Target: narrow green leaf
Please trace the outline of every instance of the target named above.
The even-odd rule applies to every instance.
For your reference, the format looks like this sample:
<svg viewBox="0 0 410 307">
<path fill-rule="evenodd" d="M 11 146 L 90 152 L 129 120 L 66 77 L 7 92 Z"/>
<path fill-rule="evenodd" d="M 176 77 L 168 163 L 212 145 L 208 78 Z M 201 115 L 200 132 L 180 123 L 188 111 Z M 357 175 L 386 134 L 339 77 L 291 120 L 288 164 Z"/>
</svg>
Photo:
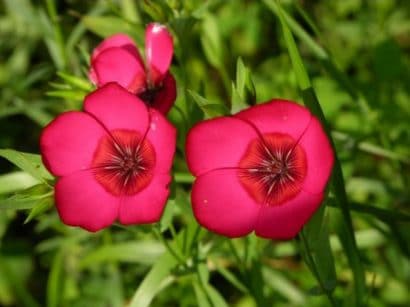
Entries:
<svg viewBox="0 0 410 307">
<path fill-rule="evenodd" d="M 309 266 L 316 265 L 316 269 L 324 285 L 325 284 L 332 284 L 334 288 L 336 286 L 336 270 L 333 256 L 330 245 L 328 226 L 328 217 L 326 213 L 326 206 L 322 205 L 320 209 L 316 212 L 307 225 L 304 226 L 304 232 L 309 250 L 304 252 L 310 252 L 315 264 L 311 264 L 307 262 Z M 333 288 L 326 288 L 326 291 L 333 291 Z"/>
<path fill-rule="evenodd" d="M 297 287 L 280 272 L 274 270 L 270 267 L 265 267 L 262 269 L 262 273 L 267 284 L 289 301 L 296 305 L 301 306 L 306 306 L 306 297 L 302 291 Z"/>
<path fill-rule="evenodd" d="M 24 171 L 41 181 L 47 183 L 47 180 L 52 180 L 53 176 L 46 170 L 42 163 L 41 156 L 36 154 L 26 153 L 10 149 L 0 149 L 0 156 L 6 159 Z"/>
<path fill-rule="evenodd" d="M 0 175 L 0 194 L 4 194 L 26 189 L 40 182 L 37 179 L 23 171 L 17 171 L 15 172 L 11 172 L 6 174 Z"/>
<path fill-rule="evenodd" d="M 116 244 L 105 245 L 93 250 L 82 258 L 79 264 L 80 268 L 86 268 L 94 265 L 98 265 L 103 262 L 109 262 L 114 261 L 136 263 L 147 265 L 153 264 L 164 252 L 164 247 L 156 241 L 137 241 L 133 242 L 123 242 Z"/>
<path fill-rule="evenodd" d="M 278 16 L 280 20 L 282 27 L 283 34 L 292 64 L 300 89 L 304 90 L 311 87 L 310 79 L 305 69 L 297 47 L 293 37 L 284 19 L 280 5 L 278 11 Z"/>
<path fill-rule="evenodd" d="M 218 265 L 215 261 L 216 266 L 216 270 L 230 283 L 236 288 L 242 292 L 244 293 L 248 293 L 248 289 L 246 287 L 239 279 L 235 274 L 230 271 L 222 266 Z"/>
<path fill-rule="evenodd" d="M 40 32 L 46 45 L 51 58 L 53 61 L 55 66 L 59 69 L 64 69 L 66 64 L 65 59 L 65 51 L 64 51 L 61 33 L 57 33 L 55 25 L 56 25 L 55 20 L 51 20 L 43 8 L 39 8 L 37 13 L 38 15 L 38 25 L 41 30 Z"/>
<path fill-rule="evenodd" d="M 43 184 L 39 184 L 34 186 L 13 195 L 9 197 L 0 199 L 0 210 L 8 209 L 17 210 L 26 209 L 30 209 L 36 206 L 40 202 L 41 202 L 45 199 L 52 199 L 53 193 L 48 185 Z"/>
<path fill-rule="evenodd" d="M 81 101 L 83 100 L 86 94 L 86 92 L 77 90 L 59 90 L 55 91 L 47 91 L 46 94 L 47 96 L 54 97 L 63 98 L 68 100 Z"/>
<path fill-rule="evenodd" d="M 245 66 L 242 59 L 239 57 L 237 61 L 236 72 L 236 86 L 239 93 L 241 94 L 244 92 L 245 88 L 246 80 L 248 77 L 249 72 L 247 68 Z"/>
<path fill-rule="evenodd" d="M 88 92 L 92 90 L 93 88 L 92 84 L 87 80 L 83 78 L 78 77 L 64 72 L 63 71 L 59 71 L 58 73 L 57 71 L 57 75 L 69 84 L 80 89 Z"/>
<path fill-rule="evenodd" d="M 195 294 L 198 307 L 213 307 L 210 303 L 208 299 L 204 289 L 201 286 L 198 281 L 195 280 L 193 283 L 193 286 Z"/>
<path fill-rule="evenodd" d="M 124 15 L 125 19 L 129 20 L 136 23 L 140 21 L 140 19 L 136 5 L 136 2 L 132 0 L 124 0 L 120 2 L 120 3 L 123 15 Z"/>
<path fill-rule="evenodd" d="M 229 114 L 229 110 L 227 109 L 225 105 L 218 103 L 214 103 L 201 96 L 195 92 L 190 90 L 188 90 L 188 92 L 192 98 L 197 104 L 202 111 L 203 111 L 206 116 L 206 118 L 211 118 L 215 117 Z"/>
<path fill-rule="evenodd" d="M 139 286 L 131 300 L 128 307 L 148 307 L 151 303 L 154 298 L 163 288 L 165 283 L 171 276 L 172 269 L 175 268 L 178 262 L 168 251 L 159 258 Z"/>
<path fill-rule="evenodd" d="M 396 210 L 391 210 L 377 207 L 373 205 L 368 205 L 360 203 L 354 202 L 350 203 L 351 210 L 360 213 L 368 214 L 373 216 L 383 221 L 388 222 L 410 222 L 410 214 L 405 212 L 401 212 Z M 337 203 L 329 202 L 329 205 L 333 207 L 338 207 Z"/>
<path fill-rule="evenodd" d="M 355 283 L 355 300 L 358 306 L 363 305 L 363 299 L 366 295 L 366 290 L 363 266 L 361 262 L 354 235 L 347 196 L 346 194 L 343 176 L 340 163 L 336 154 L 332 182 L 335 193 L 342 211 L 342 215 L 336 220 L 340 222 L 338 229 L 338 233 L 343 245 L 353 272 Z M 283 16 L 282 10 L 279 3 L 277 2 L 278 7 L 277 14 L 281 23 L 285 40 L 297 79 L 299 87 L 302 92 L 302 96 L 305 103 L 312 113 L 317 116 L 325 128 L 329 137 L 333 144 L 327 125 L 324 115 L 311 84 L 307 73 L 293 37 Z"/>
<path fill-rule="evenodd" d="M 248 106 L 245 102 L 245 101 L 241 96 L 234 83 L 235 82 L 232 82 L 231 91 L 231 113 L 235 113 L 240 111 L 248 107 Z"/>
<path fill-rule="evenodd" d="M 61 296 L 63 288 L 63 277 L 64 249 L 60 249 L 55 255 L 52 263 L 47 284 L 47 307 L 56 307 L 60 306 Z"/>
<path fill-rule="evenodd" d="M 102 38 L 105 38 L 111 35 L 118 33 L 124 33 L 128 34 L 132 36 L 136 35 L 142 38 L 143 36 L 143 27 L 139 27 L 132 23 L 123 19 L 118 17 L 108 16 L 97 16 L 87 15 L 82 18 L 82 21 L 86 28 Z"/>
<path fill-rule="evenodd" d="M 217 307 L 228 307 L 228 303 L 226 302 L 224 298 L 212 285 L 208 284 L 206 286 L 206 290 L 212 304 L 212 306 Z"/>
<path fill-rule="evenodd" d="M 327 71 L 338 83 L 343 89 L 349 93 L 353 100 L 357 102 L 363 113 L 368 115 L 366 118 L 374 116 L 364 95 L 358 91 L 345 74 L 339 69 L 326 50 L 318 44 L 317 39 L 312 38 L 308 32 L 291 16 L 287 12 L 282 10 L 282 15 L 289 27 L 293 32 L 312 52 L 321 62 L 323 66 Z M 279 11 L 279 5 L 273 0 L 263 0 L 266 5 L 277 15 Z"/>
<path fill-rule="evenodd" d="M 35 218 L 36 217 L 42 214 L 51 208 L 54 204 L 54 199 L 51 194 L 50 197 L 43 198 L 40 200 L 38 202 L 31 210 L 29 214 L 25 220 L 24 223 L 25 224 L 29 222 Z"/>
<path fill-rule="evenodd" d="M 256 92 L 255 87 L 252 80 L 250 71 L 244 64 L 241 58 L 238 58 L 237 62 L 236 73 L 236 85 L 232 85 L 232 101 L 231 112 L 233 113 L 241 110 L 245 108 L 249 105 L 252 105 L 256 103 Z"/>
<path fill-rule="evenodd" d="M 202 34 L 200 37 L 202 46 L 206 57 L 210 64 L 217 68 L 221 68 L 224 63 L 224 51 L 222 45 L 222 40 L 216 18 L 212 14 L 207 14 L 203 17 L 202 28 Z"/>
</svg>

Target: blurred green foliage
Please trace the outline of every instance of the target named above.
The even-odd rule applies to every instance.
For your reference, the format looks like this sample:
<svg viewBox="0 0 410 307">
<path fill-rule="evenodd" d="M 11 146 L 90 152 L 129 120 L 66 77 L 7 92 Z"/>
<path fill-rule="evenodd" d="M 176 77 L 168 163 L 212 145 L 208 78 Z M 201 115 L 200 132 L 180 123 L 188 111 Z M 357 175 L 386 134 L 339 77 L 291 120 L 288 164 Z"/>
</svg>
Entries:
<svg viewBox="0 0 410 307">
<path fill-rule="evenodd" d="M 336 305 L 405 306 L 410 305 L 410 210 L 410 29 L 410 3 L 406 0 L 282 1 L 282 16 L 277 1 L 215 0 L 143 0 L 55 1 L 3 0 L 0 5 L 0 149 L 0 197 L 0 306 L 149 306 L 234 306 L 238 307 L 269 306 L 329 306 L 329 294 Z M 119 32 L 128 33 L 142 48 L 145 25 L 152 21 L 166 23 L 174 34 L 175 54 L 171 70 L 177 79 L 178 99 L 168 118 L 178 127 L 178 146 L 174 166 L 173 191 L 162 219 L 158 225 L 126 228 L 117 225 L 95 234 L 62 225 L 53 207 L 52 188 L 53 180 L 39 162 L 38 149 L 38 138 L 42 127 L 56 115 L 67 110 L 80 109 L 83 96 L 94 88 L 87 79 L 89 54 L 94 46 L 106 36 Z M 287 242 L 275 242 L 259 239 L 252 235 L 242 239 L 228 240 L 200 229 L 193 218 L 189 202 L 190 176 L 184 163 L 184 146 L 186 133 L 193 124 L 201 119 L 237 111 L 249 105 L 277 97 L 303 101 L 297 69 L 293 65 L 278 15 L 292 33 L 298 44 L 293 56 L 300 55 L 310 83 L 329 125 L 344 175 L 351 217 L 358 250 L 347 250 L 339 231 L 341 205 L 335 190 L 331 187 L 329 198 L 298 239 Z M 351 264 L 352 253 L 357 253 L 364 270 L 365 289 L 360 298 L 355 287 L 359 273 Z"/>
</svg>

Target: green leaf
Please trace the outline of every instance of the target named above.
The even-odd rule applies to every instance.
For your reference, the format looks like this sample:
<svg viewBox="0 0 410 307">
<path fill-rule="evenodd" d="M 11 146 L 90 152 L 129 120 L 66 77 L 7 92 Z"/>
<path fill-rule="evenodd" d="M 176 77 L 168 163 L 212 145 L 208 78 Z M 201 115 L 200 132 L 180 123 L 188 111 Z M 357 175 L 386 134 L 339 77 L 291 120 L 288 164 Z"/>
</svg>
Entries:
<svg viewBox="0 0 410 307">
<path fill-rule="evenodd" d="M 333 256 L 330 245 L 328 226 L 328 217 L 326 213 L 326 206 L 322 205 L 318 211 L 316 212 L 307 225 L 305 225 L 303 230 L 306 238 L 306 244 L 309 250 L 305 250 L 306 253 L 310 253 L 314 263 L 310 263 L 306 257 L 306 263 L 310 266 L 312 271 L 316 270 L 323 284 L 329 285 L 333 285 L 333 288 L 327 288 L 324 290 L 332 292 L 336 284 L 336 270 Z M 312 268 L 312 266 L 316 266 L 316 268 Z"/>
<path fill-rule="evenodd" d="M 237 89 L 234 82 L 232 82 L 231 89 L 231 112 L 232 114 L 240 111 L 248 107 L 248 105 L 246 104 L 244 99 L 242 98 Z"/>
<path fill-rule="evenodd" d="M 63 288 L 64 279 L 63 274 L 64 266 L 63 268 L 64 260 L 64 249 L 60 249 L 55 255 L 52 263 L 47 284 L 47 307 L 56 307 L 60 306 L 61 296 Z"/>
<path fill-rule="evenodd" d="M 212 306 L 217 307 L 228 307 L 228 304 L 223 297 L 212 285 L 208 284 L 206 286 L 206 290 L 212 304 Z"/>
<path fill-rule="evenodd" d="M 256 103 L 256 92 L 254 84 L 252 80 L 251 75 L 250 69 L 245 66 L 241 58 L 238 58 L 237 62 L 236 73 L 236 89 L 243 102 L 252 105 Z"/>
<path fill-rule="evenodd" d="M 303 292 L 289 280 L 280 272 L 275 270 L 270 267 L 262 267 L 262 273 L 264 277 L 265 282 L 273 289 L 280 293 L 283 297 L 287 299 L 295 305 L 300 306 L 306 306 L 306 297 Z"/>
<path fill-rule="evenodd" d="M 375 116 L 371 114 L 370 107 L 363 94 L 358 91 L 347 76 L 339 69 L 328 53 L 323 47 L 319 45 L 318 40 L 311 37 L 309 33 L 292 17 L 287 12 L 282 10 L 281 13 L 288 26 L 293 32 L 311 51 L 321 62 L 323 66 L 327 71 L 339 84 L 345 91 L 349 93 L 353 100 L 357 102 L 363 113 L 369 115 L 368 117 Z M 264 0 L 264 3 L 276 14 L 278 14 L 280 7 L 274 0 Z"/>
<path fill-rule="evenodd" d="M 229 282 L 236 288 L 242 292 L 244 293 L 248 293 L 248 290 L 241 280 L 233 273 L 227 269 L 215 262 L 216 266 L 216 270 Z"/>
<path fill-rule="evenodd" d="M 207 14 L 203 16 L 203 21 L 201 25 L 201 30 L 202 35 L 200 37 L 202 46 L 206 57 L 209 63 L 216 68 L 223 68 L 224 62 L 224 50 L 222 42 L 222 38 L 220 33 L 218 24 L 216 19 L 212 14 Z"/>
<path fill-rule="evenodd" d="M 146 307 L 150 306 L 151 302 L 158 293 L 166 286 L 172 281 L 172 277 L 171 272 L 176 266 L 178 262 L 168 251 L 158 258 L 155 264 L 151 269 L 137 289 L 128 306 L 131 307 Z"/>
<path fill-rule="evenodd" d="M 194 292 L 195 294 L 198 307 L 213 307 L 210 303 L 204 289 L 199 283 L 196 279 L 193 283 Z"/>
<path fill-rule="evenodd" d="M 154 21 L 155 20 L 164 23 L 172 16 L 173 16 L 173 13 L 167 2 L 169 1 L 160 0 L 156 0 L 158 1 L 142 1 L 141 4 L 143 11 L 150 15 Z"/>
<path fill-rule="evenodd" d="M 50 190 L 50 186 L 43 184 L 39 184 L 34 186 L 13 195 L 7 198 L 0 199 L 0 210 L 5 209 L 21 210 L 22 209 L 31 209 L 41 202 L 42 202 L 46 199 L 53 199 L 53 191 Z"/>
<path fill-rule="evenodd" d="M 87 80 L 83 78 L 78 77 L 64 72 L 62 71 L 56 72 L 58 73 L 56 74 L 66 82 L 72 86 L 88 92 L 92 90 L 93 88 L 92 84 Z"/>
<path fill-rule="evenodd" d="M 349 261 L 354 276 L 355 296 L 355 300 L 358 306 L 363 305 L 363 300 L 366 295 L 366 289 L 364 271 L 360 258 L 355 239 L 349 208 L 341 166 L 337 156 L 336 155 L 332 182 L 335 193 L 342 211 L 342 215 L 337 219 L 339 227 L 337 227 L 338 233 L 343 245 Z M 293 37 L 283 16 L 282 10 L 279 3 L 277 2 L 278 7 L 277 14 L 281 23 L 286 44 L 298 82 L 299 87 L 302 92 L 302 96 L 305 103 L 312 113 L 317 116 L 325 128 L 328 135 L 333 144 L 324 116 L 322 110 L 315 93 L 311 85 L 310 80 Z"/>
<path fill-rule="evenodd" d="M 38 202 L 31 210 L 29 214 L 25 220 L 24 223 L 25 224 L 29 222 L 36 217 L 42 214 L 51 208 L 54 204 L 54 198 L 52 197 L 47 197 L 38 201 Z"/>
<path fill-rule="evenodd" d="M 63 98 L 67 100 L 82 101 L 87 93 L 83 91 L 77 90 L 56 90 L 54 91 L 47 91 L 46 94 L 47 96 L 54 97 Z"/>
<path fill-rule="evenodd" d="M 304 65 L 293 37 L 284 19 L 280 5 L 278 11 L 278 15 L 281 24 L 284 37 L 288 51 L 292 64 L 300 89 L 304 90 L 311 87 L 310 79 L 304 67 Z"/>
<path fill-rule="evenodd" d="M 62 40 L 62 36 L 56 25 L 58 24 L 48 16 L 44 9 L 39 8 L 37 13 L 38 15 L 38 25 L 41 30 L 40 32 L 46 45 L 51 58 L 58 69 L 63 69 L 66 65 L 65 59 L 66 60 L 64 47 L 64 43 Z"/>
<path fill-rule="evenodd" d="M 168 199 L 168 200 L 163 213 L 161 219 L 159 223 L 160 231 L 162 233 L 167 230 L 171 225 L 174 217 L 178 208 L 175 203 L 175 199 Z"/>
<path fill-rule="evenodd" d="M 94 265 L 98 265 L 103 262 L 119 261 L 122 262 L 138 263 L 146 265 L 151 265 L 164 253 L 164 249 L 162 245 L 156 241 L 137 241 L 135 242 L 124 242 L 115 244 L 105 245 L 93 250 L 82 258 L 79 264 L 81 268 L 89 267 Z"/>
<path fill-rule="evenodd" d="M 211 102 L 205 98 L 193 91 L 189 90 L 188 91 L 188 92 L 192 98 L 204 113 L 206 117 L 207 118 L 211 118 L 215 117 L 229 114 L 229 111 L 224 104 L 216 103 Z"/>
<path fill-rule="evenodd" d="M 40 182 L 37 179 L 23 171 L 17 171 L 15 172 L 8 173 L 6 174 L 0 175 L 0 194 L 4 194 L 26 189 Z"/>
<path fill-rule="evenodd" d="M 24 171 L 41 181 L 47 184 L 47 180 L 52 180 L 53 176 L 48 172 L 42 163 L 41 156 L 36 154 L 26 153 L 10 149 L 0 149 L 0 156 L 6 159 Z"/>
<path fill-rule="evenodd" d="M 142 41 L 141 37 L 144 37 L 144 32 L 142 28 L 121 18 L 117 17 L 109 16 L 97 16 L 87 15 L 82 18 L 82 21 L 86 28 L 102 38 L 105 38 L 111 35 L 118 33 L 125 33 L 131 36 L 137 35 L 138 39 L 137 38 L 137 42 Z"/>
</svg>

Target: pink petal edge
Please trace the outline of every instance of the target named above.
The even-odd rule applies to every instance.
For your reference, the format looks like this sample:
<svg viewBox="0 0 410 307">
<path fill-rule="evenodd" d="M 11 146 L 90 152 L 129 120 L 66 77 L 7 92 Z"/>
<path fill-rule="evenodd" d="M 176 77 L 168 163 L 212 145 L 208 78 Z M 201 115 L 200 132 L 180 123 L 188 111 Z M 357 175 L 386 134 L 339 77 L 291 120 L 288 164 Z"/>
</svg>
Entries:
<svg viewBox="0 0 410 307">
<path fill-rule="evenodd" d="M 93 155 L 99 141 L 106 133 L 103 127 L 92 117 L 85 113 L 81 112 L 72 111 L 61 114 L 57 117 L 43 129 L 40 139 L 40 149 L 43 161 L 49 171 L 56 176 L 60 176 L 67 175 L 76 171 L 87 169 L 91 166 Z"/>
<path fill-rule="evenodd" d="M 270 133 L 283 133 L 291 136 L 296 140 L 298 140 L 308 126 L 311 118 L 311 114 L 308 109 L 291 101 L 276 99 L 271 100 L 271 101 L 253 106 L 234 115 L 235 117 L 246 121 L 252 124 L 261 134 Z"/>
<path fill-rule="evenodd" d="M 241 185 L 238 179 L 237 171 L 232 169 L 227 170 L 214 170 L 200 176 L 196 180 L 193 186 L 191 196 L 193 211 L 198 222 L 207 229 L 222 235 L 230 237 L 238 237 L 247 235 L 254 230 L 260 206 L 251 198 Z"/>
<path fill-rule="evenodd" d="M 188 133 L 186 144 L 186 156 L 188 168 L 196 176 L 207 172 L 214 169 L 230 167 L 237 167 L 247 149 L 250 142 L 258 136 L 254 129 L 247 123 L 239 119 L 232 117 L 221 117 L 203 121 L 195 125 Z"/>
<path fill-rule="evenodd" d="M 297 234 L 307 222 L 313 214 L 319 207 L 323 199 L 323 194 L 311 194 L 304 191 L 301 191 L 296 197 L 281 205 L 275 206 L 262 206 L 257 219 L 255 230 L 256 235 L 265 238 L 279 240 L 288 240 L 294 238 Z"/>
<path fill-rule="evenodd" d="M 144 135 L 148 129 L 149 119 L 148 109 L 144 103 L 134 95 L 130 93 L 116 83 L 108 83 L 108 84 L 87 95 L 84 101 L 84 110 L 89 113 L 102 123 L 107 130 L 123 129 L 136 131 Z"/>
<path fill-rule="evenodd" d="M 332 171 L 334 160 L 334 155 L 332 147 L 326 134 L 319 121 L 314 116 L 312 119 L 306 131 L 300 140 L 299 144 L 305 151 L 307 162 L 307 169 L 306 176 L 303 183 L 303 189 L 310 193 L 321 193 L 325 188 Z"/>
<path fill-rule="evenodd" d="M 145 90 L 146 86 L 146 76 L 144 67 L 134 55 L 125 49 L 117 47 L 113 47 L 104 50 L 92 61 L 89 76 L 92 81 L 98 86 L 100 87 L 110 82 L 116 82 L 129 91 L 135 93 Z"/>
<path fill-rule="evenodd" d="M 161 113 L 154 109 L 150 108 L 149 111 L 150 117 L 150 121 L 149 128 L 147 131 L 146 138 L 153 146 L 155 150 L 156 154 L 156 164 L 154 172 L 157 173 L 168 173 L 171 169 L 176 147 L 176 139 L 177 133 L 176 129 Z"/>
<path fill-rule="evenodd" d="M 165 26 L 158 23 L 152 23 L 147 26 L 145 34 L 145 51 L 147 66 L 147 70 L 148 78 L 152 85 L 156 85 L 162 81 L 168 71 L 172 59 L 173 53 L 173 42 L 172 37 L 168 30 Z"/>
<path fill-rule="evenodd" d="M 59 178 L 55 186 L 55 194 L 56 206 L 61 219 L 66 225 L 73 226 L 78 226 L 92 232 L 100 230 L 112 224 L 117 217 L 120 200 L 105 190 L 95 179 L 92 171 L 83 171 Z"/>
<path fill-rule="evenodd" d="M 131 38 L 127 35 L 122 33 L 118 33 L 106 38 L 96 47 L 94 49 L 91 56 L 91 61 L 93 61 L 99 54 L 107 49 L 115 47 L 124 48 L 129 51 L 129 52 L 138 54 L 139 59 L 141 57 L 140 56 L 134 42 L 132 38 Z"/>
<path fill-rule="evenodd" d="M 135 195 L 127 197 L 123 196 L 121 199 L 119 213 L 119 221 L 123 224 L 127 225 L 132 224 L 143 224 L 154 223 L 160 220 L 163 211 L 166 204 L 169 193 L 169 189 L 168 186 L 171 180 L 170 174 L 155 174 L 153 179 L 147 187 Z"/>
</svg>

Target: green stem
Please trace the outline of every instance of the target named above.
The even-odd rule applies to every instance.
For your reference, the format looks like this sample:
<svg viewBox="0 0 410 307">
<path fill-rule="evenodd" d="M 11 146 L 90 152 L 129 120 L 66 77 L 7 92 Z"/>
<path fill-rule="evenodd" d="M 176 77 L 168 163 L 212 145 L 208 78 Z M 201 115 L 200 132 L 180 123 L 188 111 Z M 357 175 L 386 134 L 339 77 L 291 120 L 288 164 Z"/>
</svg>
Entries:
<svg viewBox="0 0 410 307">
<path fill-rule="evenodd" d="M 189 173 L 187 172 L 175 172 L 174 174 L 174 178 L 175 182 L 180 183 L 193 183 L 195 179 L 196 178 Z"/>
<path fill-rule="evenodd" d="M 163 237 L 158 228 L 155 224 L 152 228 L 152 230 L 154 234 L 157 238 L 164 246 L 169 252 L 182 266 L 186 266 L 186 262 L 185 261 L 175 250 L 164 237 Z"/>
<path fill-rule="evenodd" d="M 332 306 L 338 306 L 332 295 L 332 294 L 326 287 L 323 282 L 321 278 L 314 259 L 310 251 L 309 245 L 304 235 L 302 230 L 300 233 L 300 237 L 308 258 L 310 265 L 311 270 L 317 280 L 319 284 L 319 286 L 322 292 L 325 293 L 329 301 Z"/>
</svg>

